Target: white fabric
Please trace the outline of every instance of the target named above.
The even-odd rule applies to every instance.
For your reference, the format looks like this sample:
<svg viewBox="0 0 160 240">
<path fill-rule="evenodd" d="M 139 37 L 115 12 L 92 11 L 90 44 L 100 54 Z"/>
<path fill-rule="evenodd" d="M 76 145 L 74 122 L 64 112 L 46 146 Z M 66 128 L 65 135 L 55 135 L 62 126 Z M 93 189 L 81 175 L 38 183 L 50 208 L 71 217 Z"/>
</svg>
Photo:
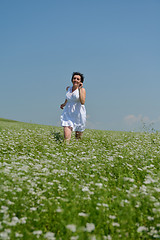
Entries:
<svg viewBox="0 0 160 240">
<path fill-rule="evenodd" d="M 77 88 L 73 93 L 72 91 L 72 87 L 69 87 L 67 92 L 66 95 L 67 103 L 65 107 L 61 116 L 61 124 L 64 128 L 64 126 L 68 126 L 72 127 L 73 131 L 79 131 L 81 132 L 85 130 L 86 116 L 86 111 L 85 106 L 80 103 L 79 95 L 79 91 Z"/>
</svg>

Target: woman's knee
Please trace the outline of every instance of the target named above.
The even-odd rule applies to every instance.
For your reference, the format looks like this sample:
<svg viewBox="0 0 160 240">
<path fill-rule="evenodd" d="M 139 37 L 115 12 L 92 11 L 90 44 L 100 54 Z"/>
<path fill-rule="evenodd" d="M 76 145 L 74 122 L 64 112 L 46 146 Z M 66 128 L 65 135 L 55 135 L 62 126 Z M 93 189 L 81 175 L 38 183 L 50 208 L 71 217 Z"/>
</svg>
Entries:
<svg viewBox="0 0 160 240">
<path fill-rule="evenodd" d="M 72 128 L 68 126 L 69 127 L 64 127 L 64 134 L 65 140 L 67 138 L 68 139 L 72 138 L 71 137 Z"/>
</svg>

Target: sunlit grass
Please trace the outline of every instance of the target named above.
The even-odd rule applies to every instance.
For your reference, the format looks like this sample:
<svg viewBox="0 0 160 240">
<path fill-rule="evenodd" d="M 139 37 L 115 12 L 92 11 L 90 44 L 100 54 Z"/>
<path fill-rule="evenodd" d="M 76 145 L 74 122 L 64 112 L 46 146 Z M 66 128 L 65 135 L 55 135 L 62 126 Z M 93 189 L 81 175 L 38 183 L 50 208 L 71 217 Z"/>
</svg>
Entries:
<svg viewBox="0 0 160 240">
<path fill-rule="evenodd" d="M 0 120 L 0 127 L 0 227 L 0 239 L 28 239 L 32 240 L 41 239 L 69 239 L 73 240 L 80 239 L 106 239 L 110 240 L 125 239 L 160 239 L 160 165 L 160 133 L 135 133 L 89 130 L 85 131 L 82 140 L 78 141 L 72 136 L 71 142 L 68 146 L 63 143 L 63 132 L 61 128 L 14 122 Z"/>
</svg>

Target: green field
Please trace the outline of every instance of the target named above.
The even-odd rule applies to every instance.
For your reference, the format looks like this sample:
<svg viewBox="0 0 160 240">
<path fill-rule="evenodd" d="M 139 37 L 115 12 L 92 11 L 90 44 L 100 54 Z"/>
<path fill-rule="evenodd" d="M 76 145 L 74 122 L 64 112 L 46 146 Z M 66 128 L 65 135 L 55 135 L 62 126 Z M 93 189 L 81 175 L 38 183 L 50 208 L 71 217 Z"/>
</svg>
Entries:
<svg viewBox="0 0 160 240">
<path fill-rule="evenodd" d="M 118 132 L 94 130 L 85 130 L 82 140 L 78 141 L 72 136 L 71 142 L 68 146 L 63 143 L 63 129 L 57 127 L 45 126 L 23 123 L 0 119 L 0 240 L 15 239 L 34 240 L 38 239 L 59 240 L 117 240 L 160 239 L 160 133 L 140 133 Z"/>
</svg>

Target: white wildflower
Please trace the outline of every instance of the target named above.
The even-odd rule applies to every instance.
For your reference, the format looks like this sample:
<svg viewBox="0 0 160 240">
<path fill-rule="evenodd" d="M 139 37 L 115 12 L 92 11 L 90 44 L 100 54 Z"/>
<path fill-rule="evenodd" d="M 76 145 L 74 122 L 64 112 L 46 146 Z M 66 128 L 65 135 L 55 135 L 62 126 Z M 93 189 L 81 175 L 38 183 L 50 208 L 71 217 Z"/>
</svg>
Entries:
<svg viewBox="0 0 160 240">
<path fill-rule="evenodd" d="M 22 238 L 23 236 L 23 234 L 17 233 L 15 234 L 16 238 Z"/>
<path fill-rule="evenodd" d="M 110 206 L 108 204 L 102 203 L 102 206 L 108 208 Z"/>
<path fill-rule="evenodd" d="M 80 237 L 78 236 L 73 236 L 69 239 L 72 240 L 76 240 Z"/>
<path fill-rule="evenodd" d="M 100 188 L 102 188 L 103 184 L 101 183 L 96 183 L 94 184 Z"/>
<path fill-rule="evenodd" d="M 111 156 L 109 157 L 108 158 L 109 161 L 113 161 L 113 157 Z"/>
<path fill-rule="evenodd" d="M 156 182 L 150 175 L 147 175 L 145 180 L 144 183 L 147 184 L 153 183 Z"/>
<path fill-rule="evenodd" d="M 52 232 L 46 232 L 48 233 L 44 234 L 44 237 L 49 240 L 55 240 L 56 238 L 55 239 L 55 234 Z"/>
<path fill-rule="evenodd" d="M 81 212 L 77 215 L 79 216 L 86 217 L 90 216 L 88 214 Z"/>
<path fill-rule="evenodd" d="M 82 190 L 84 192 L 89 192 L 89 188 L 86 186 L 87 187 L 83 187 Z"/>
<path fill-rule="evenodd" d="M 120 227 L 120 224 L 116 222 L 114 222 L 113 221 L 112 226 L 119 227 Z"/>
<path fill-rule="evenodd" d="M 18 191 L 16 192 L 22 192 L 22 189 L 18 187 L 16 190 Z"/>
<path fill-rule="evenodd" d="M 142 205 L 141 204 L 140 202 L 136 202 L 138 203 L 134 206 L 137 208 L 138 208 Z"/>
<path fill-rule="evenodd" d="M 86 230 L 87 232 L 91 232 L 94 231 L 95 227 L 96 226 L 92 223 L 87 223 L 86 226 Z"/>
<path fill-rule="evenodd" d="M 30 211 L 36 211 L 38 209 L 36 207 L 32 207 L 31 209 L 30 207 Z"/>
<path fill-rule="evenodd" d="M 109 218 L 112 219 L 116 219 L 116 216 L 113 215 L 109 215 Z"/>
<path fill-rule="evenodd" d="M 42 231 L 41 230 L 40 230 L 33 231 L 33 234 L 36 235 L 41 235 L 42 233 Z"/>
<path fill-rule="evenodd" d="M 121 205 L 123 208 L 125 203 L 129 203 L 129 201 L 127 199 L 125 199 L 121 201 L 120 205 Z"/>
<path fill-rule="evenodd" d="M 1 213 L 5 213 L 6 211 L 7 213 L 8 207 L 4 206 L 1 206 L 0 214 Z"/>
<path fill-rule="evenodd" d="M 100 178 L 107 182 L 108 180 L 108 178 L 104 177 L 101 176 Z"/>
<path fill-rule="evenodd" d="M 24 218 L 19 219 L 19 223 L 21 224 L 25 224 L 27 219 L 27 217 L 22 217 Z"/>
<path fill-rule="evenodd" d="M 109 234 L 108 236 L 104 236 L 104 240 L 112 240 L 112 238 Z"/>
<path fill-rule="evenodd" d="M 97 203 L 97 206 L 101 206 L 102 204 L 101 203 Z"/>
<path fill-rule="evenodd" d="M 58 213 L 63 212 L 63 209 L 59 208 L 58 208 L 57 207 L 56 212 L 60 212 Z"/>
<path fill-rule="evenodd" d="M 72 224 L 70 224 L 66 226 L 66 228 L 73 232 L 76 232 L 76 225 Z"/>
<path fill-rule="evenodd" d="M 91 174 L 90 177 L 93 178 L 96 176 L 93 174 Z"/>
<path fill-rule="evenodd" d="M 14 202 L 12 202 L 9 200 L 7 200 L 7 204 L 10 205 L 14 205 Z"/>
<path fill-rule="evenodd" d="M 0 239 L 5 240 L 9 240 L 10 239 L 7 232 L 3 231 L 5 232 L 1 232 L 0 235 Z"/>
<path fill-rule="evenodd" d="M 124 179 L 124 181 L 134 182 L 134 179 L 127 177 L 122 178 Z"/>
<path fill-rule="evenodd" d="M 17 217 L 13 217 L 11 222 L 7 224 L 10 226 L 15 226 L 18 222 L 19 224 L 19 219 Z"/>
<path fill-rule="evenodd" d="M 160 192 L 160 188 L 154 187 L 156 188 L 154 188 L 156 192 Z"/>
<path fill-rule="evenodd" d="M 140 232 L 146 231 L 149 229 L 144 226 L 140 226 L 137 230 L 137 232 L 142 233 Z"/>
<path fill-rule="evenodd" d="M 140 188 L 140 191 L 145 195 L 147 195 L 147 187 L 144 185 L 143 184 Z"/>
<path fill-rule="evenodd" d="M 160 235 L 156 234 L 152 236 L 156 239 L 160 239 Z"/>
<path fill-rule="evenodd" d="M 155 202 L 154 205 L 156 207 L 160 206 L 160 202 Z"/>
<path fill-rule="evenodd" d="M 92 240 L 96 240 L 96 236 L 94 235 L 92 235 L 90 239 Z"/>
</svg>

